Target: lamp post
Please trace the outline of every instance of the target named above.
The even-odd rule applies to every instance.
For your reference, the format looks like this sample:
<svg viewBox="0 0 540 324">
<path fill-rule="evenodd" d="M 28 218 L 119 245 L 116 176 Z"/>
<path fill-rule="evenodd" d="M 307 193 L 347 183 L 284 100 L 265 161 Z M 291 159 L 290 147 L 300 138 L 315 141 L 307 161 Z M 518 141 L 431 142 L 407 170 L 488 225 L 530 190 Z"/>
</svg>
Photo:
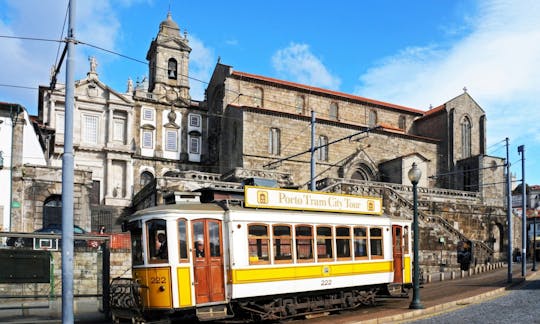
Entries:
<svg viewBox="0 0 540 324">
<path fill-rule="evenodd" d="M 419 235 L 418 216 L 418 212 L 417 185 L 420 179 L 422 174 L 421 170 L 417 166 L 414 161 L 411 168 L 408 173 L 408 177 L 411 182 L 413 186 L 413 254 L 413 298 L 409 307 L 411 309 L 422 309 L 425 307 L 420 303 L 419 282 Z"/>
</svg>

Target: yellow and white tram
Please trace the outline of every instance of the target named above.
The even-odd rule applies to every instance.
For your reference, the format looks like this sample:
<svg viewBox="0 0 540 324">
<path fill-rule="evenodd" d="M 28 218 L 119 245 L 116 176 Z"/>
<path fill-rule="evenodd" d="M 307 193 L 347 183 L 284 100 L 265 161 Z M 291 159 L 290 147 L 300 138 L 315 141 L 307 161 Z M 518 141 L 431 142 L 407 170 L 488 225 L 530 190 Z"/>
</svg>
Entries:
<svg viewBox="0 0 540 324">
<path fill-rule="evenodd" d="M 130 218 L 127 225 L 132 241 L 132 273 L 137 285 L 141 317 L 180 313 L 197 315 L 201 319 L 216 319 L 233 317 L 256 320 L 291 318 L 298 315 L 353 308 L 363 304 L 373 304 L 376 292 L 399 291 L 411 284 L 411 220 L 393 219 L 382 214 L 382 201 L 378 198 L 331 194 L 246 186 L 244 206 L 224 202 L 166 205 L 139 211 Z M 126 297 L 116 296 L 113 288 L 112 300 L 114 313 L 114 302 Z"/>
</svg>

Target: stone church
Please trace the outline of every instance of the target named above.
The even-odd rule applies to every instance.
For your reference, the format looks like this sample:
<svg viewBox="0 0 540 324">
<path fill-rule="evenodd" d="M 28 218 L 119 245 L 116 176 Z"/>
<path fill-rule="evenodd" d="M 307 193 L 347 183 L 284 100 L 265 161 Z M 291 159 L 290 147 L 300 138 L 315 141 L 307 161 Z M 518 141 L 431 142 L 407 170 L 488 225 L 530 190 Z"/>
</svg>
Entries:
<svg viewBox="0 0 540 324">
<path fill-rule="evenodd" d="M 449 101 L 426 111 L 349 94 L 235 70 L 230 66 L 217 62 L 202 102 L 190 98 L 189 69 L 190 48 L 186 32 L 182 33 L 170 14 L 160 23 L 157 35 L 151 42 L 147 54 L 149 78 L 135 84 L 128 79 L 126 92 L 115 91 L 99 80 L 96 60 L 91 58 L 87 77 L 75 83 L 74 146 L 76 169 L 91 173 L 91 194 L 88 207 L 92 212 L 92 228 L 105 221 L 94 215 L 110 215 L 109 226 L 116 226 L 118 218 L 130 212 L 129 207 L 140 208 L 161 203 L 170 195 L 188 196 L 192 192 L 208 188 L 237 193 L 241 191 L 242 182 L 263 179 L 278 186 L 308 190 L 313 181 L 317 190 L 383 197 L 385 213 L 394 217 L 412 217 L 412 195 L 407 173 L 414 162 L 422 171 L 419 196 L 423 261 L 427 267 L 455 263 L 456 245 L 463 240 L 475 241 L 479 263 L 501 257 L 505 244 L 506 216 L 504 177 L 504 159 L 486 155 L 486 114 L 466 90 Z M 39 118 L 45 128 L 54 130 L 46 147 L 49 165 L 60 166 L 63 143 L 64 85 L 59 84 L 54 88 L 40 87 Z M 313 158 L 316 162 L 314 175 L 310 167 Z"/>
</svg>

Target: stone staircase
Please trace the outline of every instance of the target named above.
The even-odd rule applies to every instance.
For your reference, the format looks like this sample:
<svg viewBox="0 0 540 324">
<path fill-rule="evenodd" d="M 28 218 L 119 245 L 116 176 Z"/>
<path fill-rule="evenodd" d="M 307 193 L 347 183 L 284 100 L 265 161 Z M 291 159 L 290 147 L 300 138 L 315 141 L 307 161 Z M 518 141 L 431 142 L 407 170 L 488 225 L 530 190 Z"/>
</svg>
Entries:
<svg viewBox="0 0 540 324">
<path fill-rule="evenodd" d="M 481 262 L 485 260 L 492 260 L 494 250 L 482 241 L 472 239 L 457 229 L 443 217 L 430 213 L 430 206 L 437 205 L 438 199 L 443 202 L 445 197 L 471 205 L 481 204 L 479 193 L 442 189 L 419 188 L 418 215 L 421 232 L 437 231 L 443 234 L 447 242 L 456 242 L 446 246 L 447 255 L 455 255 L 457 242 L 462 241 L 473 241 L 474 256 Z M 413 216 L 412 187 L 398 184 L 356 180 L 348 180 L 327 178 L 317 182 L 317 190 L 321 191 L 380 197 L 383 199 L 384 213 L 392 217 L 403 217 L 411 220 Z M 422 237 L 427 238 L 421 235 L 420 247 L 421 253 L 431 249 L 422 241 Z M 453 260 L 454 267 L 458 266 L 456 257 L 446 258 Z"/>
</svg>

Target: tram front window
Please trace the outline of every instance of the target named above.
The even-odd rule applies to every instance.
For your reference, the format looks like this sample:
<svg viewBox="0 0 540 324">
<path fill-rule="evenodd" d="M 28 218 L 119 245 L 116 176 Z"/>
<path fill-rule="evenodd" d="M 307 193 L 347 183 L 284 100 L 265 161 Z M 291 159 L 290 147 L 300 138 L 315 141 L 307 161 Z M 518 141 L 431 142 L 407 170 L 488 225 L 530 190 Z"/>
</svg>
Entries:
<svg viewBox="0 0 540 324">
<path fill-rule="evenodd" d="M 168 260 L 168 248 L 167 239 L 166 224 L 165 220 L 159 219 L 155 219 L 147 222 L 148 249 L 150 256 L 150 262 L 162 262 Z"/>
</svg>

